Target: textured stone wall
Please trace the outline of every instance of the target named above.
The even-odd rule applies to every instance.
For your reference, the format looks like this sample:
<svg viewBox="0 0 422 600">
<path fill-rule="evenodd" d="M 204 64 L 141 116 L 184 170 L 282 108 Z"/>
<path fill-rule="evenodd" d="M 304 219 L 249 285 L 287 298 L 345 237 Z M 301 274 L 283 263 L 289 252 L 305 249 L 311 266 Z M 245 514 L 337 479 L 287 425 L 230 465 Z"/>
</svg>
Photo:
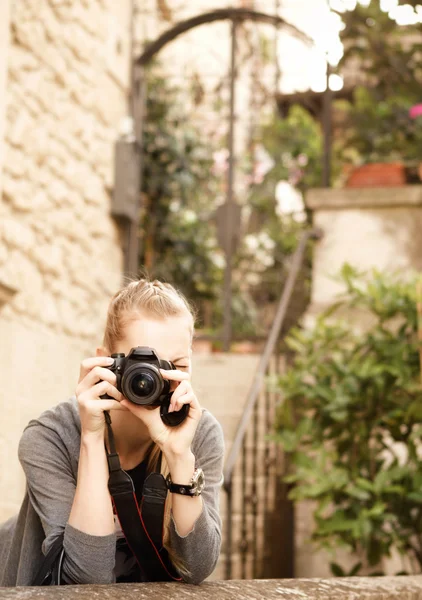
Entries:
<svg viewBox="0 0 422 600">
<path fill-rule="evenodd" d="M 2 383 L 0 390 L 1 427 L 0 432 L 0 521 L 17 511 L 23 492 L 23 477 L 16 457 L 18 440 L 25 424 L 42 410 L 65 399 L 74 392 L 81 359 L 93 353 L 101 338 L 107 302 L 121 282 L 122 257 L 118 230 L 110 216 L 110 194 L 113 183 L 114 144 L 122 117 L 127 113 L 128 63 L 130 0 L 14 0 L 11 6 L 4 141 L 0 138 L 4 154 L 0 208 L 0 287 L 8 301 L 0 307 L 0 371 Z M 0 70 L 4 64 L 5 50 L 0 43 Z M 12 288 L 16 295 L 7 295 Z"/>
<path fill-rule="evenodd" d="M 9 44 L 10 16 L 10 0 L 4 0 L 0 5 L 0 142 L 2 141 L 4 136 L 5 114 L 5 95 L 7 75 L 7 61 Z M 1 194 L 1 179 L 4 151 L 4 145 L 0 143 L 0 194 Z"/>
</svg>

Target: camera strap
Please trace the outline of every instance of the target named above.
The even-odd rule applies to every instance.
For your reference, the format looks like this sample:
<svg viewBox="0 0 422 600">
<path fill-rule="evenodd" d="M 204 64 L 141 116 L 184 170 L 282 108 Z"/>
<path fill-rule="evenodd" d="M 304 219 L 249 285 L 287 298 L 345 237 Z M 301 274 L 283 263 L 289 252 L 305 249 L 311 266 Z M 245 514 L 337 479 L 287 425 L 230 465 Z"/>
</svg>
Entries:
<svg viewBox="0 0 422 600">
<path fill-rule="evenodd" d="M 163 545 L 163 528 L 165 504 L 168 491 L 164 476 L 158 472 L 152 472 L 146 477 L 143 487 L 143 493 L 140 507 L 136 496 L 133 481 L 129 474 L 121 468 L 119 457 L 116 451 L 114 436 L 111 426 L 111 419 L 108 411 L 104 411 L 108 434 L 108 443 L 109 447 L 106 451 L 109 470 L 108 488 L 123 532 L 129 547 L 137 562 L 146 581 L 182 581 L 180 577 L 171 563 L 167 551 Z M 158 463 L 161 464 L 161 455 Z"/>
</svg>

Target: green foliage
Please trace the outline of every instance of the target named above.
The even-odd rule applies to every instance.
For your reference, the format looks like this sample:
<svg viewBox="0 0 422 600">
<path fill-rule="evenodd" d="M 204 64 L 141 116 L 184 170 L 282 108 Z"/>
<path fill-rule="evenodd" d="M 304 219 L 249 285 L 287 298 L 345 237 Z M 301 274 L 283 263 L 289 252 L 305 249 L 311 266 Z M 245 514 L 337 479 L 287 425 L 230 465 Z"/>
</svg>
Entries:
<svg viewBox="0 0 422 600">
<path fill-rule="evenodd" d="M 421 161 L 422 134 L 422 119 L 412 120 L 409 116 L 409 110 L 414 103 L 409 97 L 394 95 L 379 99 L 375 91 L 359 86 L 355 90 L 353 104 L 345 102 L 337 103 L 337 108 L 343 112 L 345 119 L 345 126 L 343 130 L 341 143 L 342 155 L 345 160 L 353 159 L 353 154 L 357 152 L 360 158 L 367 162 L 402 161 L 410 165 Z"/>
<path fill-rule="evenodd" d="M 302 191 L 312 187 L 320 187 L 322 179 L 322 169 L 323 137 L 320 124 L 302 107 L 294 104 L 285 118 L 281 118 L 277 113 L 263 126 L 261 135 L 264 146 L 275 162 L 275 166 L 268 174 L 261 186 L 257 186 L 251 197 L 253 203 L 259 206 L 259 197 L 271 195 L 274 197 L 275 186 L 278 181 L 285 180 L 290 182 Z"/>
<path fill-rule="evenodd" d="M 263 307 L 278 300 L 292 255 L 295 251 L 301 235 L 309 225 L 309 215 L 292 215 L 280 212 L 277 206 L 276 187 L 279 182 L 288 182 L 302 193 L 310 187 L 321 185 L 321 176 L 322 133 L 320 125 L 300 105 L 294 105 L 284 119 L 277 113 L 271 114 L 260 128 L 259 135 L 256 141 L 265 151 L 273 165 L 262 180 L 253 182 L 249 189 L 248 204 L 251 213 L 245 237 L 236 256 L 236 268 L 239 273 L 243 273 L 242 280 L 250 283 L 250 296 L 258 310 L 255 310 L 255 329 L 262 334 L 262 315 L 259 311 L 259 307 Z M 310 253 L 303 270 L 302 277 L 297 287 L 295 301 L 287 319 L 289 328 L 302 313 L 306 305 L 308 294 L 307 283 L 310 277 Z M 251 155 L 250 162 L 255 159 Z"/>
<path fill-rule="evenodd" d="M 142 246 L 140 262 L 152 276 L 162 278 L 179 286 L 186 295 L 193 300 L 214 299 L 218 296 L 223 271 L 214 258 L 218 250 L 214 228 L 210 224 L 215 206 L 215 179 L 211 173 L 212 151 L 206 139 L 190 124 L 177 88 L 173 87 L 162 77 L 155 75 L 153 69 L 148 75 L 147 116 L 143 133 L 144 158 L 142 188 L 144 199 L 144 210 L 140 231 Z"/>
<path fill-rule="evenodd" d="M 291 470 L 285 480 L 293 484 L 291 498 L 296 501 L 310 498 L 316 502 L 314 540 L 331 550 L 344 545 L 352 552 L 362 552 L 368 564 L 373 567 L 395 547 L 402 553 L 412 554 L 422 569 L 422 464 L 420 460 L 422 437 L 422 390 L 420 382 L 415 281 L 406 282 L 374 271 L 370 275 L 359 273 L 349 265 L 345 265 L 340 276 L 347 291 L 335 305 L 318 318 L 313 329 L 295 329 L 287 339 L 288 346 L 296 353 L 293 365 L 279 381 L 283 397 L 277 416 L 276 437 L 290 457 Z M 363 314 L 369 323 L 364 333 L 354 331 L 346 317 L 339 318 L 340 309 L 345 314 Z M 341 574 L 338 565 L 333 567 L 333 573 Z"/>
<path fill-rule="evenodd" d="M 344 101 L 336 103 L 337 109 L 342 116 L 341 136 L 337 138 L 336 148 L 345 162 L 376 162 L 400 160 L 411 166 L 421 161 L 422 127 L 421 119 L 412 120 L 407 113 L 412 106 L 421 102 L 422 68 L 422 45 L 420 41 L 420 25 L 399 26 L 381 9 L 379 0 L 372 0 L 367 7 L 358 4 L 355 9 L 341 14 L 345 27 L 340 36 L 346 51 L 339 66 L 341 71 L 351 66 L 353 70 L 359 69 L 359 80 L 364 83 L 355 90 L 352 104 Z"/>
<path fill-rule="evenodd" d="M 357 3 L 356 9 L 340 14 L 345 26 L 341 34 L 341 38 L 344 45 L 344 55 L 340 66 L 346 66 L 353 60 L 358 60 L 360 67 L 360 76 L 375 86 L 374 92 L 378 98 L 385 98 L 396 95 L 408 97 L 416 102 L 420 99 L 420 88 L 422 77 L 422 67 L 420 54 L 422 47 L 420 40 L 420 25 L 412 25 L 400 26 L 385 12 L 380 9 L 380 0 L 372 0 L 367 7 Z"/>
</svg>

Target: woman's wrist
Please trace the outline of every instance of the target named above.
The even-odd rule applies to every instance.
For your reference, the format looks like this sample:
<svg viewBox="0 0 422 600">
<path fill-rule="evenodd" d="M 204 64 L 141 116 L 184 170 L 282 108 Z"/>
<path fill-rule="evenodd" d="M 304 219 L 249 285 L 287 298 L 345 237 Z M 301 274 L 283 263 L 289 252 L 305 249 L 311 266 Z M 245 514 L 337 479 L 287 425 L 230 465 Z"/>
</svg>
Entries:
<svg viewBox="0 0 422 600">
<path fill-rule="evenodd" d="M 164 453 L 169 469 L 171 478 L 174 483 L 183 485 L 187 485 L 190 483 L 195 467 L 195 457 L 189 448 L 185 453 L 181 454 Z"/>
<path fill-rule="evenodd" d="M 81 445 L 88 447 L 104 446 L 104 429 L 100 429 L 102 430 L 94 431 L 82 430 L 81 435 Z"/>
</svg>

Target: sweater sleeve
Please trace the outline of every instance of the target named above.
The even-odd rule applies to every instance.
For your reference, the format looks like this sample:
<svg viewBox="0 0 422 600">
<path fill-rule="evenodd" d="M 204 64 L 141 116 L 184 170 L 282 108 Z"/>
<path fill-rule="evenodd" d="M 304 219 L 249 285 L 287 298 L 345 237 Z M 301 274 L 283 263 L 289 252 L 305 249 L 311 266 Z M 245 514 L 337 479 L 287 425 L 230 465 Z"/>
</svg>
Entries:
<svg viewBox="0 0 422 600">
<path fill-rule="evenodd" d="M 68 584 L 105 584 L 114 582 L 114 572 L 116 545 L 115 533 L 105 536 L 92 536 L 78 530 L 67 524 L 76 490 L 76 482 L 66 448 L 57 432 L 40 424 L 27 427 L 22 436 L 19 446 L 19 458 L 26 476 L 29 498 L 42 523 L 45 535 L 45 539 L 42 546 L 42 552 L 46 555 L 55 539 L 64 531 L 64 544 L 65 555 L 63 566 L 63 577 Z"/>
<path fill-rule="evenodd" d="M 182 578 L 189 583 L 199 584 L 212 573 L 216 565 L 220 552 L 221 542 L 221 520 L 219 512 L 219 495 L 223 479 L 224 440 L 221 426 L 215 418 L 208 411 L 204 411 L 192 445 L 192 451 L 195 457 L 195 467 L 203 469 L 205 480 L 205 486 L 202 492 L 203 504 L 203 510 L 194 525 L 194 529 L 185 536 L 179 535 L 173 517 L 170 522 L 170 543 L 172 548 L 182 560 L 189 574 Z"/>
</svg>

